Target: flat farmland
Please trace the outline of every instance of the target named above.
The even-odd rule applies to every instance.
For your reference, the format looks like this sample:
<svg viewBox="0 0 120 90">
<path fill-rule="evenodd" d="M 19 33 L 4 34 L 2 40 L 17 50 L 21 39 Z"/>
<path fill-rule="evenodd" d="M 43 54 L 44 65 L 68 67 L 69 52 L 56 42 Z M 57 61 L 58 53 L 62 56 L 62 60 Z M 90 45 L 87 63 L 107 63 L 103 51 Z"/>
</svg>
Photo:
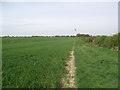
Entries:
<svg viewBox="0 0 120 90">
<path fill-rule="evenodd" d="M 66 72 L 65 67 L 65 61 L 69 59 L 69 55 L 71 50 L 74 38 L 64 37 L 65 38 L 58 37 L 54 38 L 54 37 L 49 38 L 45 37 L 30 37 L 22 38 L 24 37 L 19 38 L 15 37 L 17 38 L 3 38 L 2 59 L 3 59 L 2 63 L 3 71 L 3 77 L 2 75 L 3 83 L 3 88 L 28 88 L 53 87 L 61 87 L 61 83 L 60 82 L 61 78 L 64 74 Z"/>
<path fill-rule="evenodd" d="M 2 39 L 2 46 L 3 44 L 2 51 L 2 68 L 3 72 L 2 77 L 3 85 L 2 83 L 3 88 L 43 88 L 41 87 L 48 88 L 60 88 L 64 86 L 64 87 L 69 88 L 67 87 L 84 88 L 117 88 L 118 86 L 118 51 L 114 51 L 109 49 L 96 46 L 90 44 L 83 41 L 79 38 L 73 37 L 10 37 L 12 38 L 8 37 Z M 62 82 L 62 78 L 67 78 L 66 81 Z M 70 55 L 72 55 L 72 60 L 70 59 Z M 75 74 L 72 78 L 71 74 Z M 74 53 L 70 54 L 71 50 Z M 69 63 L 68 64 L 65 62 L 69 61 Z M 66 68 L 66 67 L 68 67 L 68 72 Z M 72 85 L 70 86 L 71 82 L 72 80 Z"/>
<path fill-rule="evenodd" d="M 115 51 L 109 49 L 96 46 L 94 46 L 88 43 L 86 43 L 78 38 L 76 41 L 75 46 L 75 60 L 77 69 L 76 70 L 76 77 L 77 87 L 82 88 L 118 88 L 118 53 L 119 52 Z"/>
</svg>

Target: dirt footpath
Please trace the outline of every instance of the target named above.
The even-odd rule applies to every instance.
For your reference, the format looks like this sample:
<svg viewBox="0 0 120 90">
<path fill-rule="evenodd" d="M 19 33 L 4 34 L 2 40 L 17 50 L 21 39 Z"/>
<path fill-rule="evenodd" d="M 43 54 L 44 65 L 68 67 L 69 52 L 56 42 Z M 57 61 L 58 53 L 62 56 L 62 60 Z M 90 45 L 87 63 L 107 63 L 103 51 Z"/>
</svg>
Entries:
<svg viewBox="0 0 120 90">
<path fill-rule="evenodd" d="M 70 53 L 70 60 L 67 61 L 66 64 L 67 75 L 63 78 L 62 79 L 63 88 L 76 88 L 75 79 L 75 73 L 76 69 L 75 64 L 74 49 L 74 45 L 73 44 L 73 49 Z"/>
</svg>

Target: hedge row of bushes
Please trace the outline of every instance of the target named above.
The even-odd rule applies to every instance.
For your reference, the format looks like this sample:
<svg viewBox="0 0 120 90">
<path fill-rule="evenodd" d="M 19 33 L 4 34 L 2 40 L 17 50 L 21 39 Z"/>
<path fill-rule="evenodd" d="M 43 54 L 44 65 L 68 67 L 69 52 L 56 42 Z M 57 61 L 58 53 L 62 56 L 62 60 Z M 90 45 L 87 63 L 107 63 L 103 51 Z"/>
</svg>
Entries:
<svg viewBox="0 0 120 90">
<path fill-rule="evenodd" d="M 101 47 L 105 47 L 110 49 L 119 50 L 119 48 L 118 47 L 120 46 L 120 43 L 119 42 L 120 41 L 120 33 L 116 34 L 112 36 L 90 36 L 90 35 L 88 36 L 88 34 L 87 35 L 83 35 L 83 34 L 81 35 L 80 34 L 77 34 L 78 37 L 81 37 L 82 40 L 84 40 L 84 41 Z M 118 37 L 119 37 L 119 38 Z M 119 39 L 119 40 L 118 40 Z"/>
</svg>

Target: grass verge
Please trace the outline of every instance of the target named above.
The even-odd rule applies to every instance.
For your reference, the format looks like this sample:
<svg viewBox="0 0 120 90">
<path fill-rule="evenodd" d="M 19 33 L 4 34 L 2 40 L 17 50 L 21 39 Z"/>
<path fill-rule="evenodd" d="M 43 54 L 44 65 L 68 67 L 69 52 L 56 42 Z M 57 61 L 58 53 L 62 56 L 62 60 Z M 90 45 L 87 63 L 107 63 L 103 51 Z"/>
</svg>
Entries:
<svg viewBox="0 0 120 90">
<path fill-rule="evenodd" d="M 75 48 L 75 52 L 74 56 L 75 54 L 76 69 L 76 73 L 77 87 L 80 88 L 117 88 L 118 86 L 118 53 L 117 51 L 113 51 L 106 48 L 102 48 L 95 46 L 92 45 L 84 42 L 85 41 L 80 40 L 80 38 L 78 38 L 76 39 Z"/>
</svg>

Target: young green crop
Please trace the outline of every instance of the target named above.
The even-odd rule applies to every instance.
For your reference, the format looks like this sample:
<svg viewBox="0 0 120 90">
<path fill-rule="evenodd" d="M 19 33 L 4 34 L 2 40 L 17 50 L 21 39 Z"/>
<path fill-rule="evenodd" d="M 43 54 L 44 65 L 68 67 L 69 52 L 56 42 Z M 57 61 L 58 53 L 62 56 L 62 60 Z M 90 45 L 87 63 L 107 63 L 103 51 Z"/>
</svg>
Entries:
<svg viewBox="0 0 120 90">
<path fill-rule="evenodd" d="M 70 52 L 72 49 L 74 39 L 75 41 L 74 52 L 75 58 L 76 72 L 75 81 L 77 85 L 78 88 L 117 88 L 118 86 L 118 53 L 117 51 L 113 51 L 109 49 L 105 48 L 101 48 L 97 46 L 94 46 L 88 43 L 86 43 L 82 40 L 79 39 L 81 38 L 67 37 L 21 37 L 15 38 L 3 38 L 2 57 L 2 62 L 3 74 L 2 78 L 3 84 L 3 88 L 34 88 L 47 87 L 45 88 L 58 87 L 56 88 L 62 87 L 61 80 L 64 76 L 66 73 L 65 64 L 66 66 L 66 60 L 69 60 Z"/>
<path fill-rule="evenodd" d="M 113 51 L 106 48 L 102 48 L 95 46 L 92 45 L 84 42 L 78 38 L 76 39 L 75 48 L 75 55 L 76 69 L 76 73 L 77 87 L 82 88 L 117 88 L 118 86 L 118 53 L 117 51 Z"/>
<path fill-rule="evenodd" d="M 61 87 L 61 82 L 60 84 L 61 79 L 66 71 L 65 68 L 65 61 L 68 60 L 69 60 L 70 51 L 71 51 L 74 38 L 64 37 L 65 38 L 58 37 L 54 38 L 54 37 L 49 38 L 45 37 L 33 37 L 19 38 L 15 37 L 17 38 L 3 38 L 3 47 L 2 51 L 3 55 L 3 62 L 2 60 L 3 66 L 2 65 L 3 71 L 3 88 L 37 88 L 44 87 L 48 88 L 53 87 Z"/>
</svg>

